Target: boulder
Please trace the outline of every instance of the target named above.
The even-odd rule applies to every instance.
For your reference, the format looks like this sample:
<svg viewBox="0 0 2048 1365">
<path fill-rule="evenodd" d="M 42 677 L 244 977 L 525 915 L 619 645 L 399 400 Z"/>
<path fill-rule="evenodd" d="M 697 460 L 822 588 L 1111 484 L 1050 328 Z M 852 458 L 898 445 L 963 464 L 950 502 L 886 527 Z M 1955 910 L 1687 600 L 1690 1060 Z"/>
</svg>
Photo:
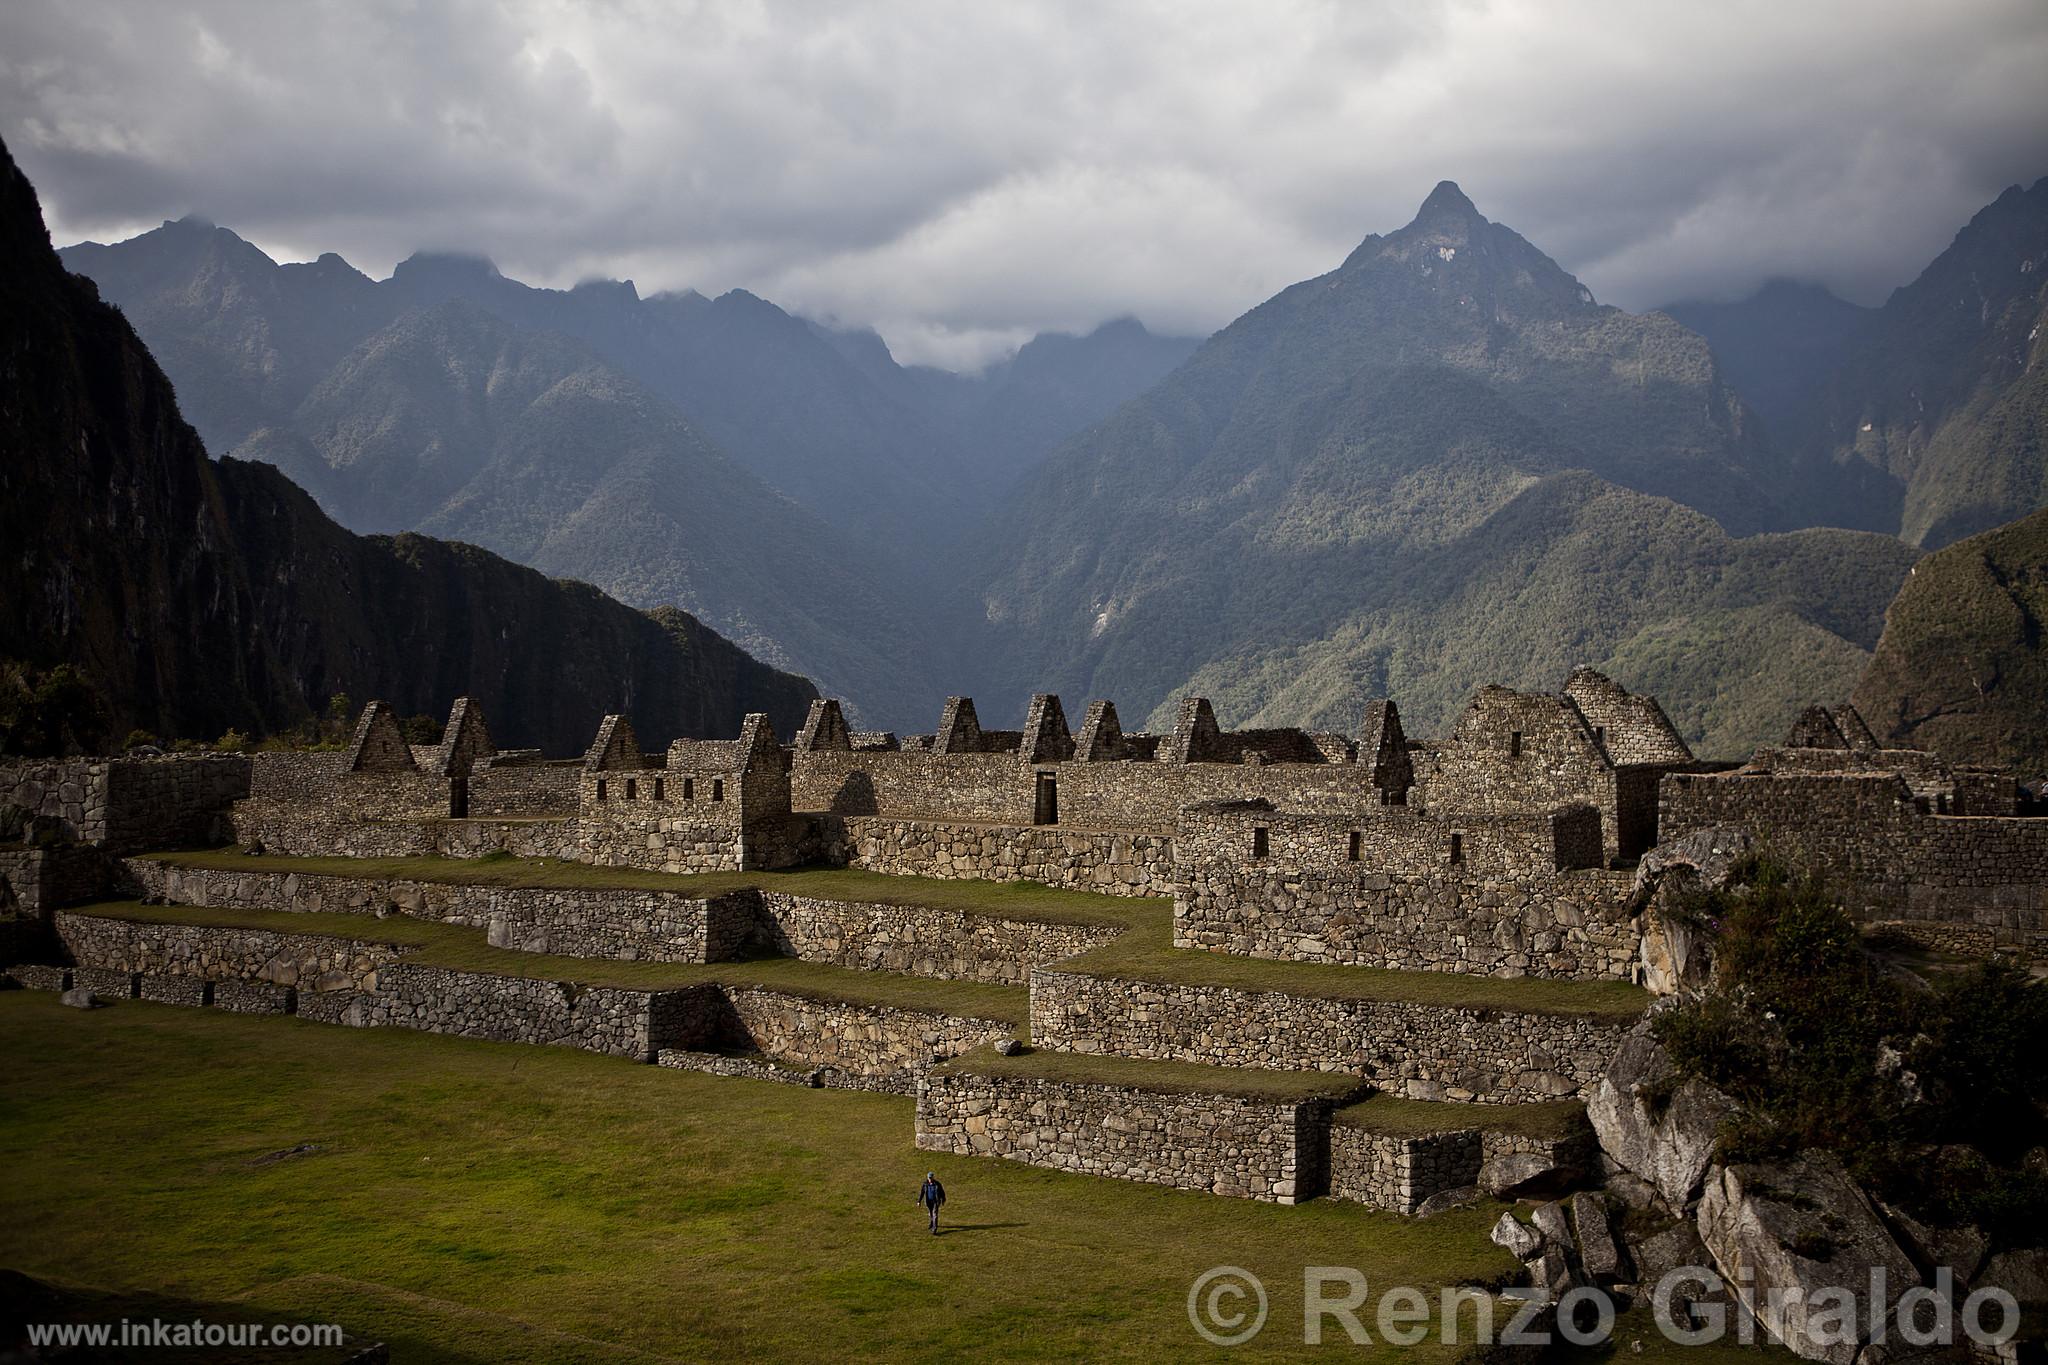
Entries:
<svg viewBox="0 0 2048 1365">
<path fill-rule="evenodd" d="M 1691 1221 L 1679 1221 L 1651 1235 L 1627 1239 L 1626 1244 L 1640 1283 L 1649 1289 L 1673 1270 L 1690 1267 L 1712 1270 L 1711 1257 Z"/>
<path fill-rule="evenodd" d="M 1661 1197 L 1651 1183 L 1632 1172 L 1624 1170 L 1608 1177 L 1605 1183 L 1605 1192 L 1614 1200 L 1631 1209 L 1649 1209 L 1663 1206 Z"/>
<path fill-rule="evenodd" d="M 88 989 L 79 987 L 66 990 L 60 995 L 60 1004 L 86 1010 L 102 1007 L 103 1003 Z"/>
<path fill-rule="evenodd" d="M 1427 1199 L 1417 1207 L 1412 1216 L 1418 1219 L 1426 1219 L 1455 1208 L 1477 1203 L 1482 1194 L 1475 1184 L 1440 1191 Z"/>
<path fill-rule="evenodd" d="M 1957 1286 L 1967 1285 L 1983 1263 L 1988 1244 L 1984 1234 L 1974 1227 L 1937 1227 L 1922 1222 L 1902 1209 L 1880 1203 L 1879 1208 L 1900 1244 L 1915 1260 L 1925 1278 L 1931 1282 L 1936 1269 L 1948 1268 Z"/>
<path fill-rule="evenodd" d="M 1569 1250 L 1575 1246 L 1572 1231 L 1563 1203 L 1552 1200 L 1537 1207 L 1531 1217 L 1532 1224 L 1543 1236 L 1547 1244 L 1559 1246 Z"/>
<path fill-rule="evenodd" d="M 1864 1341 L 1874 1309 L 1867 1301 L 1875 1272 L 1882 1270 L 1890 1298 L 1919 1283 L 1918 1271 L 1881 1222 L 1872 1205 L 1832 1155 L 1811 1151 L 1788 1163 L 1716 1167 L 1707 1178 L 1697 1211 L 1698 1232 L 1724 1278 L 1772 1337 L 1803 1358 L 1852 1365 Z M 1889 1305 L 1875 1315 L 1888 1319 Z"/>
<path fill-rule="evenodd" d="M 1684 1209 L 1707 1171 L 1720 1128 L 1737 1107 L 1725 1094 L 1695 1077 L 1673 1085 L 1673 1064 L 1644 1021 L 1628 1034 L 1587 1100 L 1587 1114 L 1604 1152 L 1623 1167 L 1649 1181 L 1672 1209 Z"/>
<path fill-rule="evenodd" d="M 1019 1040 L 1014 1038 L 999 1040 L 994 1046 L 997 1053 L 1004 1056 L 1013 1056 L 1018 1055 L 1026 1051 L 1025 1045 Z"/>
<path fill-rule="evenodd" d="M 1494 1198 L 1508 1200 L 1562 1193 L 1580 1178 L 1581 1172 L 1574 1166 L 1560 1163 L 1552 1157 L 1536 1153 L 1515 1152 L 1501 1154 L 1488 1159 L 1482 1165 L 1476 1180 L 1481 1191 Z"/>
<path fill-rule="evenodd" d="M 1570 1207 L 1575 1238 L 1583 1270 L 1588 1278 L 1597 1281 L 1615 1282 L 1627 1278 L 1627 1265 L 1622 1249 L 1613 1229 L 1611 1209 L 1604 1195 L 1588 1191 L 1573 1195 Z"/>
<path fill-rule="evenodd" d="M 1525 1262 L 1531 1285 L 1547 1290 L 1553 1302 L 1578 1283 L 1568 1255 L 1563 1247 L 1548 1244 L 1536 1256 Z"/>
<path fill-rule="evenodd" d="M 1972 1281 L 1975 1288 L 2000 1288 L 2011 1294 L 2024 1309 L 2048 1306 L 2048 1249 L 2038 1247 L 2003 1251 L 1993 1256 Z"/>
<path fill-rule="evenodd" d="M 1539 1231 L 1522 1223 L 1509 1212 L 1503 1212 L 1490 1233 L 1490 1240 L 1507 1251 L 1518 1260 L 1528 1261 L 1541 1251 L 1544 1238 Z"/>
</svg>

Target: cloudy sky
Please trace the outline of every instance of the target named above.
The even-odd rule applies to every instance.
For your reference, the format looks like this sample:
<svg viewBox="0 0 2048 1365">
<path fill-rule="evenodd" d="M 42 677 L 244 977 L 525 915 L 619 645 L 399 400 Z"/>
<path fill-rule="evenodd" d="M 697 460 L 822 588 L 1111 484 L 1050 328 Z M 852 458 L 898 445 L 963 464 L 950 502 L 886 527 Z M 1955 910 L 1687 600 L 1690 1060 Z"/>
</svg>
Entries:
<svg viewBox="0 0 2048 1365">
<path fill-rule="evenodd" d="M 2048 5 L 2032 0 L 1401 3 L 710 3 L 532 0 L 18 0 L 0 7 L 0 133 L 39 188 L 57 241 L 114 240 L 191 211 L 231 227 L 283 260 L 335 250 L 375 275 L 418 248 L 476 251 L 535 284 L 630 276 L 642 289 L 747 287 L 798 312 L 877 326 L 903 359 L 972 366 L 1034 332 L 1134 313 L 1159 331 L 1208 332 L 1290 282 L 1332 268 L 1364 234 L 1400 227 L 1438 179 L 1455 178 L 1488 216 L 1520 230 L 1611 302 L 1639 309 L 1687 296 L 1733 297 L 1775 273 L 1819 279 L 1867 303 L 1909 278 L 2004 186 L 2048 174 Z"/>
</svg>

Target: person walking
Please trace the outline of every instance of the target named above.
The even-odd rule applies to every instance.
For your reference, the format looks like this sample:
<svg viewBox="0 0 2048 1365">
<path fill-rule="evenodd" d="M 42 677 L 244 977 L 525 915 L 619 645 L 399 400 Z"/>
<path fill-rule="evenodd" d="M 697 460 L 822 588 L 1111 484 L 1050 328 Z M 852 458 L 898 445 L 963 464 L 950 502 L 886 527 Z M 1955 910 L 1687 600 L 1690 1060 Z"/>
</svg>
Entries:
<svg viewBox="0 0 2048 1365">
<path fill-rule="evenodd" d="M 935 1172 L 928 1171 L 917 1197 L 919 1202 L 927 1209 L 929 1216 L 929 1225 L 931 1234 L 937 1236 L 939 1230 L 938 1226 L 939 1210 L 946 1200 L 944 1188 L 937 1178 Z"/>
</svg>

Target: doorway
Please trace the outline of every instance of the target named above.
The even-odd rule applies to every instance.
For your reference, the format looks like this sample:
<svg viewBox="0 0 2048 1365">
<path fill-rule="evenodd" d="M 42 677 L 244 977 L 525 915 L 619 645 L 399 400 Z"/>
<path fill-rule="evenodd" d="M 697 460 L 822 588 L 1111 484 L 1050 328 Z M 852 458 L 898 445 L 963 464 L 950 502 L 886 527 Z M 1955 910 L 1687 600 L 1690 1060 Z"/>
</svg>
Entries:
<svg viewBox="0 0 2048 1365">
<path fill-rule="evenodd" d="M 1033 824 L 1038 825 L 1053 825 L 1058 823 L 1057 778 L 1055 773 L 1040 772 L 1036 776 Z"/>
</svg>

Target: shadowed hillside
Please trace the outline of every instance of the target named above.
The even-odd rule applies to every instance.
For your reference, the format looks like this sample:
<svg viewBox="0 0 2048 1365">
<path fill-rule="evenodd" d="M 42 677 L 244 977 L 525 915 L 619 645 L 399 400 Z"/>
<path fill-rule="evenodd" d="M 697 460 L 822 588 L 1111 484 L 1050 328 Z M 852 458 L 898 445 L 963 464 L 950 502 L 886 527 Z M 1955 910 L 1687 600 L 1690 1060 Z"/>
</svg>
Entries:
<svg viewBox="0 0 2048 1365">
<path fill-rule="evenodd" d="M 306 494 L 268 466 L 208 458 L 159 368 L 119 312 L 101 303 L 92 284 L 66 273 L 51 247 L 30 185 L 0 148 L 0 388 L 0 538 L 11 550 L 0 562 L 0 657 L 81 667 L 107 697 L 111 736 L 137 726 L 164 735 L 211 737 L 233 727 L 259 732 L 294 724 L 321 710 L 332 693 L 385 698 L 402 712 L 442 713 L 458 693 L 478 698 L 500 743 L 574 752 L 587 743 L 604 711 L 626 709 L 650 744 L 678 735 L 731 735 L 746 711 L 768 711 L 787 733 L 815 691 L 805 680 L 765 666 L 682 612 L 638 613 L 581 584 L 553 581 L 472 547 L 414 536 L 358 537 L 333 524 Z"/>
<path fill-rule="evenodd" d="M 2024 777 L 2048 776 L 2048 551 L 2048 509 L 1996 530 L 1961 541 L 1921 560 L 1887 613 L 1884 633 L 1870 667 L 1855 693 L 1854 703 L 1881 737 L 1963 759 L 2020 768 Z"/>
</svg>

